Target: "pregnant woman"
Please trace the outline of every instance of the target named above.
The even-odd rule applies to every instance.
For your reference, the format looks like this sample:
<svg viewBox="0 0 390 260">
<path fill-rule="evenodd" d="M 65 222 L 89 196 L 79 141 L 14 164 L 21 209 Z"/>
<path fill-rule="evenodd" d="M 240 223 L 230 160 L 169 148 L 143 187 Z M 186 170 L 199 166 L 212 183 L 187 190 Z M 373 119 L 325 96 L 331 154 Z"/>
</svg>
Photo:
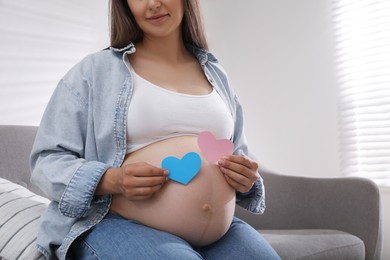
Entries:
<svg viewBox="0 0 390 260">
<path fill-rule="evenodd" d="M 262 213 L 265 207 L 263 182 L 258 173 L 258 164 L 247 156 L 248 152 L 243 127 L 242 109 L 225 73 L 214 56 L 208 51 L 197 0 L 111 0 L 111 47 L 88 56 L 70 70 L 60 81 L 47 107 L 37 134 L 31 157 L 32 181 L 45 191 L 51 202 L 42 217 L 37 246 L 47 259 L 256 259 L 280 259 L 275 252 L 259 233 L 234 215 L 235 203 L 254 213 Z M 184 158 L 189 152 L 199 157 L 199 171 L 189 183 L 184 184 L 171 179 L 171 169 L 163 168 L 162 163 L 168 157 Z M 199 145 L 199 135 L 206 131 L 212 133 L 216 139 L 229 139 L 234 145 L 233 154 L 223 156 L 216 161 L 208 161 Z"/>
</svg>

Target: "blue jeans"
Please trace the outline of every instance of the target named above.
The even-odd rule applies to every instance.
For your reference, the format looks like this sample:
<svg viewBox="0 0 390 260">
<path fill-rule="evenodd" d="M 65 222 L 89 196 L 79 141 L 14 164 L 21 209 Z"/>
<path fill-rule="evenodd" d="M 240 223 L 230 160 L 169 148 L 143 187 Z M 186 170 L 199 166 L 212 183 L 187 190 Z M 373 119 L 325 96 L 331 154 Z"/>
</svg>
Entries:
<svg viewBox="0 0 390 260">
<path fill-rule="evenodd" d="M 103 220 L 76 240 L 72 246 L 73 257 L 76 259 L 102 259 L 104 260 L 145 259 L 151 260 L 156 259 L 182 260 L 201 259 L 265 259 L 281 259 L 274 250 L 255 229 L 238 218 L 234 218 L 232 223 L 226 234 L 218 241 L 210 245 L 203 247 L 193 247 L 183 239 L 172 234 L 151 228 L 134 221 L 125 219 L 116 214 L 109 213 Z"/>
</svg>

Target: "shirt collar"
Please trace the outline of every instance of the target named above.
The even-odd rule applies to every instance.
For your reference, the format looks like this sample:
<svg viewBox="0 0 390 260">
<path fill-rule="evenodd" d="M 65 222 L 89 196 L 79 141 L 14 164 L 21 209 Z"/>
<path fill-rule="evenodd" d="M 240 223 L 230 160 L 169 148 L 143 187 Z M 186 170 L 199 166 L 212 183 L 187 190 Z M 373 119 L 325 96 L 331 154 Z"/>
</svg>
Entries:
<svg viewBox="0 0 390 260">
<path fill-rule="evenodd" d="M 203 65 L 207 62 L 216 62 L 218 61 L 216 57 L 210 52 L 206 50 L 196 47 L 192 45 L 187 45 L 187 47 L 195 56 L 199 61 L 201 65 Z"/>
<path fill-rule="evenodd" d="M 134 53 L 135 51 L 135 47 L 133 43 L 131 43 L 126 46 L 122 48 L 120 48 L 110 47 L 110 50 L 114 50 L 112 51 L 120 53 L 122 52 L 127 53 L 131 52 L 129 53 Z"/>
<path fill-rule="evenodd" d="M 212 62 L 216 62 L 218 61 L 214 55 L 208 51 L 191 45 L 187 45 L 187 47 L 195 56 L 198 60 L 201 65 L 203 65 L 209 61 Z M 111 48 L 109 49 L 115 52 L 122 53 L 123 53 L 123 55 L 127 54 L 131 54 L 135 52 L 136 51 L 135 47 L 133 43 L 131 43 L 126 46 L 122 48 L 109 47 Z"/>
</svg>

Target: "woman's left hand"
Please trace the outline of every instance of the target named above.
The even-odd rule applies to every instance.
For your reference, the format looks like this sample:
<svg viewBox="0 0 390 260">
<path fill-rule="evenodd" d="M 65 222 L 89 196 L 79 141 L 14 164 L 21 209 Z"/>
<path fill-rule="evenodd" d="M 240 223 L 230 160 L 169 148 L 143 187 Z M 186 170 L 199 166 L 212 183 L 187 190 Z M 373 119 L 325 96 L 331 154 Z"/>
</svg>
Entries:
<svg viewBox="0 0 390 260">
<path fill-rule="evenodd" d="M 218 164 L 222 173 L 223 173 L 229 185 L 233 187 L 237 191 L 242 193 L 247 192 L 251 189 L 254 184 L 260 177 L 259 172 L 258 174 L 259 167 L 257 162 L 245 156 L 230 155 L 225 157 L 218 161 Z"/>
</svg>

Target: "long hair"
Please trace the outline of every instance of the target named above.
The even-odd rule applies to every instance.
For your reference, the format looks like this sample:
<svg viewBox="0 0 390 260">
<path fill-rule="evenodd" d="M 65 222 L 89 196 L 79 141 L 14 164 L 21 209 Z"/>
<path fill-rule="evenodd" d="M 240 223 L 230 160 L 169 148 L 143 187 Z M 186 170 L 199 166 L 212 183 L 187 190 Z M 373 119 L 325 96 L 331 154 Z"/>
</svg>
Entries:
<svg viewBox="0 0 390 260">
<path fill-rule="evenodd" d="M 128 5 L 127 0 L 110 0 L 110 46 L 117 48 L 123 48 L 132 42 L 134 43 L 143 40 L 143 32 L 136 22 L 136 21 Z M 204 31 L 204 27 L 201 13 L 199 0 L 183 0 L 185 9 L 182 24 L 182 36 L 184 44 L 194 46 L 203 49 L 208 50 L 208 46 Z"/>
</svg>

